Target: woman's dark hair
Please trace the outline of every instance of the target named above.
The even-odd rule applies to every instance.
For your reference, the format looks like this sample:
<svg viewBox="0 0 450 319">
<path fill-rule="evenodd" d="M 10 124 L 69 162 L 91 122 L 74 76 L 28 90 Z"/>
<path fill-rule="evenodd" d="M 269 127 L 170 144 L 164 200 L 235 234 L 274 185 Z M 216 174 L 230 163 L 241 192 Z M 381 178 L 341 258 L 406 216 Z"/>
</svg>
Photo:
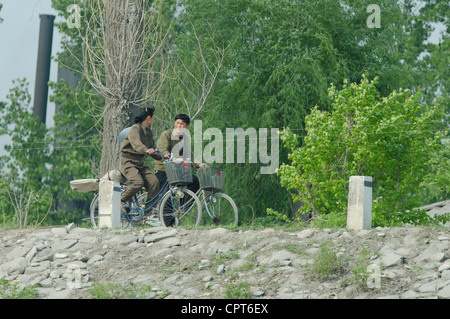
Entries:
<svg viewBox="0 0 450 319">
<path fill-rule="evenodd" d="M 152 117 L 155 109 L 152 107 L 146 107 L 140 115 L 135 118 L 135 124 L 143 122 L 148 116 Z"/>
<path fill-rule="evenodd" d="M 179 119 L 180 119 L 186 123 L 188 125 L 190 122 L 190 117 L 188 115 L 184 114 L 177 114 L 175 117 L 174 121 L 175 121 Z"/>
</svg>

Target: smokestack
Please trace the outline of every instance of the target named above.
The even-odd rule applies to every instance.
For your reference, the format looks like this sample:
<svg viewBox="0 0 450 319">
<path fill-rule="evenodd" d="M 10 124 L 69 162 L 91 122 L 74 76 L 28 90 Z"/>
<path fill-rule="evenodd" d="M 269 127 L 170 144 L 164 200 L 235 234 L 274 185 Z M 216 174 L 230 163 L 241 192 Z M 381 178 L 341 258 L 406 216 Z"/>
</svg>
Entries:
<svg viewBox="0 0 450 319">
<path fill-rule="evenodd" d="M 55 17 L 52 15 L 40 14 L 40 23 L 39 40 L 36 73 L 34 99 L 34 115 L 41 119 L 41 123 L 45 124 L 46 120 L 48 92 L 48 82 L 49 80 L 53 32 L 53 24 Z"/>
</svg>

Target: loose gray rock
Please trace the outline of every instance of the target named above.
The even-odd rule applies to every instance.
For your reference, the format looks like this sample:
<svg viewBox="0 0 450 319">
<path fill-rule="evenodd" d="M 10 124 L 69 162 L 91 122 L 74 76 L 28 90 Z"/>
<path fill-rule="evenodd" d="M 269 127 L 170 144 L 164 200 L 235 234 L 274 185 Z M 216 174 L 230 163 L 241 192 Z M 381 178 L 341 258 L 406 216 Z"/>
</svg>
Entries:
<svg viewBox="0 0 450 319">
<path fill-rule="evenodd" d="M 177 234 L 177 230 L 173 229 L 168 231 L 166 230 L 156 233 L 148 235 L 145 235 L 144 240 L 145 243 L 157 242 L 167 238 L 173 237 Z"/>
<path fill-rule="evenodd" d="M 54 235 L 62 237 L 63 236 L 67 235 L 67 229 L 65 228 L 52 228 L 51 231 Z"/>
<path fill-rule="evenodd" d="M 217 269 L 216 273 L 219 275 L 224 273 L 225 271 L 225 266 L 226 265 L 222 264 L 218 266 Z"/>
<path fill-rule="evenodd" d="M 243 282 L 251 293 L 252 298 L 285 299 L 315 298 L 328 299 L 368 298 L 375 299 L 409 299 L 432 298 L 450 299 L 450 232 L 448 228 L 437 229 L 416 227 L 379 228 L 361 231 L 351 231 L 344 229 L 306 229 L 291 232 L 274 229 L 235 231 L 223 228 L 203 229 L 191 229 L 156 227 L 141 229 L 96 229 L 82 228 L 72 225 L 28 231 L 21 229 L 0 229 L 0 279 L 17 282 L 22 286 L 36 286 L 39 292 L 39 298 L 92 299 L 89 289 L 95 283 L 128 286 L 132 283 L 138 288 L 152 287 L 142 298 L 224 298 L 227 291 L 239 291 Z M 321 246 L 324 242 L 344 263 L 337 272 L 331 274 L 323 282 L 314 275 L 314 266 L 323 252 Z M 377 278 L 379 286 L 369 287 L 367 282 L 362 282 L 368 275 L 374 284 Z M 367 272 L 364 276 L 356 277 L 355 270 Z"/>
<path fill-rule="evenodd" d="M 405 258 L 404 257 L 397 254 L 393 251 L 389 250 L 387 251 L 385 251 L 381 259 L 383 265 L 388 268 L 391 267 L 398 266 L 402 264 L 403 264 Z"/>
<path fill-rule="evenodd" d="M 445 299 L 450 299 L 450 285 L 445 286 L 443 289 L 442 289 L 437 292 L 437 296 L 440 298 Z"/>
<path fill-rule="evenodd" d="M 14 259 L 0 265 L 0 269 L 11 275 L 18 274 L 23 274 L 25 270 L 25 269 L 28 265 L 28 261 L 23 257 L 18 257 Z"/>
</svg>

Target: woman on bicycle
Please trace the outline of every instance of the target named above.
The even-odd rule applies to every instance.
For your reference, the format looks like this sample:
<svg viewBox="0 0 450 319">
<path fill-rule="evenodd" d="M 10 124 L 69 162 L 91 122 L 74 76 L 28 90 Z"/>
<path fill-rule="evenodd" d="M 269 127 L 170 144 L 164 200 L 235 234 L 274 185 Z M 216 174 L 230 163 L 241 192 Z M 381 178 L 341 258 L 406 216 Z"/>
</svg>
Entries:
<svg viewBox="0 0 450 319">
<path fill-rule="evenodd" d="M 160 188 L 158 179 L 148 166 L 144 166 L 144 159 L 146 155 L 151 155 L 156 159 L 162 158 L 158 155 L 153 155 L 156 148 L 151 127 L 154 121 L 154 108 L 145 108 L 141 115 L 137 116 L 135 120 L 135 124 L 131 127 L 121 145 L 120 162 L 120 171 L 127 179 L 129 183 L 126 191 L 122 194 L 121 201 L 121 211 L 126 214 L 126 202 L 130 200 L 144 186 L 148 193 L 147 198 L 150 199 L 159 192 Z"/>
</svg>

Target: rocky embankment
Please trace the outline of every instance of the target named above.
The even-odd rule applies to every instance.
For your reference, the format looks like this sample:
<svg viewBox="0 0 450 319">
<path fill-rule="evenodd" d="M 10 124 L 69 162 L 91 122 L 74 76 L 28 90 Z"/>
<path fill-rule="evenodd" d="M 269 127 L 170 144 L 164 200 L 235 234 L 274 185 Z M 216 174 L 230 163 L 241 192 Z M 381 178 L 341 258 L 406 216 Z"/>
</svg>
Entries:
<svg viewBox="0 0 450 319">
<path fill-rule="evenodd" d="M 383 228 L 359 231 L 320 229 L 308 229 L 292 232 L 271 229 L 235 231 L 221 229 L 174 229 L 170 228 L 126 229 L 115 230 L 78 228 L 72 224 L 64 227 L 31 230 L 21 229 L 0 229 L 0 278 L 26 286 L 36 286 L 41 298 L 58 299 L 93 298 L 92 287 L 116 283 L 116 287 L 148 287 L 139 297 L 145 298 L 210 299 L 236 298 L 240 297 L 255 298 L 297 299 L 406 298 L 437 298 L 450 299 L 450 231 L 448 227 L 433 228 L 425 227 Z"/>
</svg>

